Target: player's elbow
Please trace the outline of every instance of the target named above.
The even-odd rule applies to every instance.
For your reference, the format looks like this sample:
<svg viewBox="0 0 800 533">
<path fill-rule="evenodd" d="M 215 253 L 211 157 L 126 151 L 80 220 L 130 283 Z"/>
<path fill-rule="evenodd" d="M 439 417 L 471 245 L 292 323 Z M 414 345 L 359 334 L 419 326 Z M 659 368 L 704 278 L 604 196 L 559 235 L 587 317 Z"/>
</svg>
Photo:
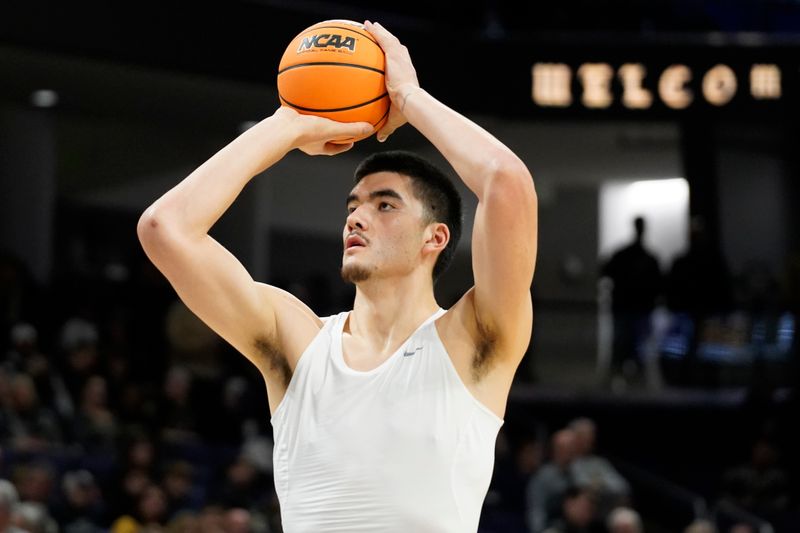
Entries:
<svg viewBox="0 0 800 533">
<path fill-rule="evenodd" d="M 172 230 L 170 231 L 169 224 L 159 214 L 155 206 L 150 206 L 141 216 L 137 224 L 137 236 L 144 250 L 150 259 L 156 262 L 165 255 L 170 246 Z"/>
<path fill-rule="evenodd" d="M 156 242 L 157 242 L 160 226 L 159 220 L 154 214 L 151 207 L 141 215 L 137 224 L 137 236 L 142 247 L 148 256 L 152 258 L 154 253 L 157 249 Z"/>
<path fill-rule="evenodd" d="M 500 194 L 512 200 L 514 199 L 535 205 L 536 201 L 536 194 L 531 173 L 523 162 L 512 153 L 501 153 L 494 158 L 490 173 L 486 182 L 489 186 L 493 194 Z"/>
<path fill-rule="evenodd" d="M 532 177 L 530 173 L 523 163 L 517 159 L 500 165 L 487 182 L 484 200 L 490 203 L 498 203 L 508 208 L 518 208 L 534 213 L 539 205 Z"/>
</svg>

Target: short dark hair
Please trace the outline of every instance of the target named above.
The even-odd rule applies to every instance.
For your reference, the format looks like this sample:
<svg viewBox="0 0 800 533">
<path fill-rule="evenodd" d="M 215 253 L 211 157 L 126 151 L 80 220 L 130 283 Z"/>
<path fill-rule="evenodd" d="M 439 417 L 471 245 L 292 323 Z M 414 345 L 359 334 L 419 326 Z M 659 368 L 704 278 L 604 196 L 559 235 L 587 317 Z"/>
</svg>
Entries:
<svg viewBox="0 0 800 533">
<path fill-rule="evenodd" d="M 354 175 L 356 185 L 367 175 L 385 171 L 398 173 L 411 179 L 413 193 L 422 203 L 430 222 L 440 222 L 446 224 L 450 232 L 450 241 L 438 257 L 432 273 L 435 281 L 444 272 L 451 262 L 462 231 L 462 211 L 461 198 L 451 179 L 441 170 L 425 159 L 411 152 L 396 150 L 372 154 L 359 164 Z"/>
</svg>

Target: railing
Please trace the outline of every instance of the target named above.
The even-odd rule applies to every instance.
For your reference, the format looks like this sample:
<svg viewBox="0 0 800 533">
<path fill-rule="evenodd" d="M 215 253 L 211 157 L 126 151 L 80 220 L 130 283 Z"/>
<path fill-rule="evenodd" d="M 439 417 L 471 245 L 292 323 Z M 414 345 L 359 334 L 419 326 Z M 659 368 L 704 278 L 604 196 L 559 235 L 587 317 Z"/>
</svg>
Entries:
<svg viewBox="0 0 800 533">
<path fill-rule="evenodd" d="M 759 533 L 774 533 L 773 526 L 765 520 L 743 509 L 728 501 L 722 500 L 715 505 L 712 512 L 713 519 L 720 529 L 720 531 L 727 531 L 732 525 L 740 523 L 745 523 L 753 527 Z"/>
<path fill-rule="evenodd" d="M 759 533 L 775 533 L 771 523 L 741 508 L 729 501 L 721 500 L 710 509 L 704 497 L 690 490 L 640 467 L 623 461 L 615 460 L 614 464 L 631 485 L 635 499 L 634 506 L 644 517 L 657 522 L 671 531 L 681 531 L 695 519 L 710 519 L 717 525 L 720 531 L 727 531 L 733 524 L 744 523 L 750 525 Z"/>
</svg>

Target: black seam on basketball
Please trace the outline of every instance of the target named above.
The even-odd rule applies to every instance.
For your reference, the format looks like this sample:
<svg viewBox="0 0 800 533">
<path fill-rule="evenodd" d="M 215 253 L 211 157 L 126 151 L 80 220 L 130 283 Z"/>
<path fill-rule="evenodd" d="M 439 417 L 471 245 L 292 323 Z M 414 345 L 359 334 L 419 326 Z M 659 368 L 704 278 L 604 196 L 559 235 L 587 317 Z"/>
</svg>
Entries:
<svg viewBox="0 0 800 533">
<path fill-rule="evenodd" d="M 387 111 L 371 126 L 376 127 L 383 119 L 387 117 L 391 108 L 391 106 L 390 105 L 388 109 L 387 107 Z"/>
<path fill-rule="evenodd" d="M 354 29 L 350 27 L 336 26 L 321 26 L 314 28 L 314 30 L 321 29 L 329 29 L 327 28 L 341 29 L 354 32 L 366 38 L 371 41 L 375 44 L 380 48 L 376 40 L 369 35 L 358 30 Z"/>
<path fill-rule="evenodd" d="M 363 69 L 375 72 L 384 75 L 384 71 L 376 68 L 363 65 L 347 63 L 333 62 L 306 62 L 286 67 L 278 72 L 279 75 L 289 70 L 306 66 L 343 66 Z"/>
<path fill-rule="evenodd" d="M 377 97 L 359 104 L 341 108 L 329 109 L 319 109 L 302 107 L 292 103 L 287 100 L 281 96 L 280 97 L 281 100 L 291 107 L 299 110 L 311 112 L 336 112 L 349 110 L 358 108 L 375 102 L 383 98 L 388 95 L 388 93 L 384 93 Z"/>
</svg>

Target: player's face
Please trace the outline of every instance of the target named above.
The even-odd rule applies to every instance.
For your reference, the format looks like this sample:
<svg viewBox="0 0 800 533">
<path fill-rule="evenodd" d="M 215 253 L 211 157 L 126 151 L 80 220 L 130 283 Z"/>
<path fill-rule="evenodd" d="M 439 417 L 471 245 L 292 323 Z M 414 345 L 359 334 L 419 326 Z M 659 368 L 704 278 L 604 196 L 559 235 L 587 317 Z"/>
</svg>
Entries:
<svg viewBox="0 0 800 533">
<path fill-rule="evenodd" d="M 377 275 L 383 276 L 405 275 L 420 265 L 420 249 L 423 243 L 424 213 L 422 203 L 413 195 L 410 179 L 394 172 L 379 172 L 364 177 L 351 192 L 347 200 L 347 217 L 343 232 L 343 245 L 342 276 L 346 281 L 356 282 L 363 281 Z"/>
</svg>

